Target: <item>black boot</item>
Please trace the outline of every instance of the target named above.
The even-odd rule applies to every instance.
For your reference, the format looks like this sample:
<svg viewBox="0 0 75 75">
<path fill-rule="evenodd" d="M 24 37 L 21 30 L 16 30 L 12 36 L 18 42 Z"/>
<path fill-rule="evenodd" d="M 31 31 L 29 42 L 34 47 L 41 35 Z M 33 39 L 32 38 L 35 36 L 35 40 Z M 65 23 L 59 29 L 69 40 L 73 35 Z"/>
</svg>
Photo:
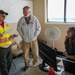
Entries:
<svg viewBox="0 0 75 75">
<path fill-rule="evenodd" d="M 30 66 L 25 66 L 24 69 L 25 72 L 29 67 Z"/>
</svg>

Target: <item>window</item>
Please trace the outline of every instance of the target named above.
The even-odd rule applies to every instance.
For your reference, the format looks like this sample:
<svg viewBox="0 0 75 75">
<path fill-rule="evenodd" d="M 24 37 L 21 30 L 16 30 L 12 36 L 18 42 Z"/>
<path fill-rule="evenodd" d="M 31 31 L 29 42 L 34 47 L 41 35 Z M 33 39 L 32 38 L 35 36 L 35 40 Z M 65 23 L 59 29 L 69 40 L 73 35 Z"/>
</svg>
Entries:
<svg viewBox="0 0 75 75">
<path fill-rule="evenodd" d="M 67 22 L 75 22 L 75 0 L 67 0 L 67 5 L 66 16 Z"/>
<path fill-rule="evenodd" d="M 48 0 L 47 4 L 48 6 L 48 16 L 47 19 L 48 17 L 47 21 L 50 22 L 75 22 L 75 0 Z"/>
</svg>

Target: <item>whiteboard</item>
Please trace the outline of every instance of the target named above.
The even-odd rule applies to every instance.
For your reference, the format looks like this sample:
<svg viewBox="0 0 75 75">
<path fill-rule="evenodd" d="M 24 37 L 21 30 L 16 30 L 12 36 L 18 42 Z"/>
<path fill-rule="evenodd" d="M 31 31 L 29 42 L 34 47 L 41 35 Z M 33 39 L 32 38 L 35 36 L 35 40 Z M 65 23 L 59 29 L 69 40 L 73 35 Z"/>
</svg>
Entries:
<svg viewBox="0 0 75 75">
<path fill-rule="evenodd" d="M 5 21 L 8 23 L 14 23 L 18 22 L 18 21 L 23 15 L 23 8 L 24 6 L 28 6 L 31 7 L 32 12 L 31 12 L 33 15 L 33 5 L 32 0 L 0 0 L 0 10 L 4 10 L 4 11 L 8 12 L 9 15 L 6 17 Z"/>
</svg>

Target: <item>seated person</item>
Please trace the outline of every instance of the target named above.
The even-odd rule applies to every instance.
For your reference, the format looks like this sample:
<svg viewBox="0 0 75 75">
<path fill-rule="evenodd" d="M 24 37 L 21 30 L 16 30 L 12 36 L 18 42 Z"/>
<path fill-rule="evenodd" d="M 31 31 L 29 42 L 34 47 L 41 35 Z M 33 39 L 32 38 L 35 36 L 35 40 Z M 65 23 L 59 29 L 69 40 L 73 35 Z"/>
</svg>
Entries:
<svg viewBox="0 0 75 75">
<path fill-rule="evenodd" d="M 69 29 L 68 27 L 67 35 L 65 41 L 65 47 L 66 51 L 63 53 L 67 58 L 71 60 L 75 60 L 75 27 L 70 27 Z"/>
</svg>

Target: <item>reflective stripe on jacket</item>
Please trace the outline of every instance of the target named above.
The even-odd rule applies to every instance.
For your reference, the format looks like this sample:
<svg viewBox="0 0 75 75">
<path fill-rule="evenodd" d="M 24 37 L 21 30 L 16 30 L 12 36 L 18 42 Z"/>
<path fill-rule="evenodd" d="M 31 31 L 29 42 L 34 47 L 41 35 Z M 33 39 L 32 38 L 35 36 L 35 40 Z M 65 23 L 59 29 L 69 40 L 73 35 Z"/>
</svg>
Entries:
<svg viewBox="0 0 75 75">
<path fill-rule="evenodd" d="M 13 43 L 11 42 L 13 41 L 9 40 L 10 36 L 10 29 L 9 25 L 4 23 L 4 29 L 0 24 L 0 34 L 4 35 L 0 38 L 0 40 L 5 39 L 9 39 L 5 41 L 0 41 L 0 47 L 7 47 L 11 45 Z M 9 31 L 8 32 L 8 33 L 5 32 Z"/>
</svg>

